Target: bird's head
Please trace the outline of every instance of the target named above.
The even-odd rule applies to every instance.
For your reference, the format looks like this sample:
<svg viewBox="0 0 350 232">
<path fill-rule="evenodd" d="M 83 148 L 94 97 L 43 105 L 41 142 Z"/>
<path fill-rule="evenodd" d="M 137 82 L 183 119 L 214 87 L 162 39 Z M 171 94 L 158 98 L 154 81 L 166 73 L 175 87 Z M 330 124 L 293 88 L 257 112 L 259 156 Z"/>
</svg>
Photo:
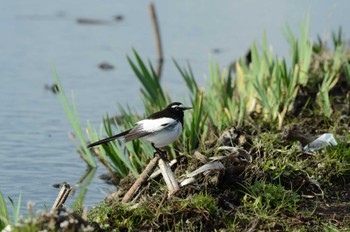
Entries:
<svg viewBox="0 0 350 232">
<path fill-rule="evenodd" d="M 166 107 L 166 109 L 171 111 L 174 112 L 182 112 L 189 109 L 192 109 L 192 107 L 185 107 L 182 103 L 178 102 L 174 102 L 170 104 Z"/>
</svg>

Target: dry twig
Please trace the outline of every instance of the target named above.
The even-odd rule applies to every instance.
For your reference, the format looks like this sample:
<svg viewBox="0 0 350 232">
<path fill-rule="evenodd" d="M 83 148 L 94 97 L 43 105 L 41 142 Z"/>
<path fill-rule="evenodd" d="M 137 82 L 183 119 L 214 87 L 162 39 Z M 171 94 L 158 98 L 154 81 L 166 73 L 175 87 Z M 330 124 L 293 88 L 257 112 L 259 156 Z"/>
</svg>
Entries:
<svg viewBox="0 0 350 232">
<path fill-rule="evenodd" d="M 124 196 L 122 200 L 123 203 L 126 203 L 130 201 L 135 193 L 142 184 L 146 181 L 149 176 L 154 170 L 157 164 L 160 159 L 159 156 L 156 155 L 149 163 L 141 174 L 132 186 Z"/>
<path fill-rule="evenodd" d="M 164 61 L 163 57 L 163 53 L 161 41 L 160 37 L 159 26 L 158 22 L 155 8 L 153 3 L 151 3 L 149 7 L 149 10 L 152 23 L 152 26 L 154 34 L 155 43 L 157 51 L 157 61 L 158 59 L 157 74 L 159 80 L 161 77 L 163 62 Z"/>
</svg>

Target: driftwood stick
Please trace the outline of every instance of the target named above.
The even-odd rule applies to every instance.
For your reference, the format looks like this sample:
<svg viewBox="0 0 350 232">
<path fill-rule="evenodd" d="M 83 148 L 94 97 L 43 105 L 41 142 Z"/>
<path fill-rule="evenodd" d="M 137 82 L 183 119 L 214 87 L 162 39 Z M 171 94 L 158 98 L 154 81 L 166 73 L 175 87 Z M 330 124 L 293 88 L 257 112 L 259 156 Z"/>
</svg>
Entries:
<svg viewBox="0 0 350 232">
<path fill-rule="evenodd" d="M 160 158 L 157 154 L 149 163 L 146 167 L 145 169 L 138 178 L 128 191 L 124 196 L 122 200 L 123 203 L 126 203 L 130 201 L 137 190 L 147 179 L 149 176 L 154 170 Z"/>
<path fill-rule="evenodd" d="M 150 175 L 150 177 L 148 178 L 153 179 L 159 176 L 160 174 L 161 176 L 161 170 L 159 169 L 155 171 Z M 169 167 L 173 167 L 177 162 L 177 161 L 178 160 L 174 159 L 172 160 L 171 160 L 169 164 L 171 166 Z"/>
<path fill-rule="evenodd" d="M 158 165 L 161 171 L 163 177 L 165 181 L 169 191 L 168 193 L 168 197 L 172 196 L 174 194 L 178 191 L 180 190 L 180 188 L 177 181 L 176 181 L 174 173 L 172 171 L 168 162 L 162 159 L 161 158 L 158 162 Z"/>
<path fill-rule="evenodd" d="M 149 11 L 151 19 L 154 36 L 157 53 L 158 66 L 157 67 L 157 75 L 159 80 L 161 77 L 163 62 L 164 61 L 163 57 L 163 53 L 161 41 L 160 36 L 159 26 L 158 22 L 155 8 L 153 3 L 151 3 L 149 7 Z"/>
<path fill-rule="evenodd" d="M 62 207 L 62 206 L 65 202 L 68 197 L 69 193 L 71 192 L 72 188 L 69 184 L 63 184 L 59 193 L 52 207 L 51 212 L 53 212 L 58 209 Z"/>
</svg>

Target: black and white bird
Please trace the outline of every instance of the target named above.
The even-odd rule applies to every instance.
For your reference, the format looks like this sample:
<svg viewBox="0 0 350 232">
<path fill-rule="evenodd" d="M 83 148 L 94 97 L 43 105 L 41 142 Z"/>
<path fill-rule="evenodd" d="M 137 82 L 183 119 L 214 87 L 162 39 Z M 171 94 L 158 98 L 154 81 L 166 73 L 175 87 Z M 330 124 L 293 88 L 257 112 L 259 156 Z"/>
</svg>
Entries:
<svg viewBox="0 0 350 232">
<path fill-rule="evenodd" d="M 151 115 L 146 119 L 144 119 L 136 123 L 134 127 L 130 129 L 115 135 L 90 144 L 89 143 L 88 148 L 109 142 L 123 136 L 125 142 L 131 141 L 137 139 L 143 139 L 151 143 L 152 145 L 159 154 L 162 155 L 162 151 L 159 149 L 169 145 L 178 139 L 181 134 L 183 129 L 184 111 L 192 107 L 186 107 L 181 103 L 177 102 L 173 102 L 164 109 Z"/>
</svg>

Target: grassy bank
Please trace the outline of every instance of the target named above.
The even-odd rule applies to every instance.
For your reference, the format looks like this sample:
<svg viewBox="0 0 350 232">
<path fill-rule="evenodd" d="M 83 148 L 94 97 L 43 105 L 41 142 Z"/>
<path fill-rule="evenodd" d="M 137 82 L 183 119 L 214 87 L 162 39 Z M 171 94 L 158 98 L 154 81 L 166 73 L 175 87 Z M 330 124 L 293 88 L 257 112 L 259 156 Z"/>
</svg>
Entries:
<svg viewBox="0 0 350 232">
<path fill-rule="evenodd" d="M 164 182 L 161 178 L 152 179 L 140 189 L 138 196 L 131 204 L 123 204 L 117 199 L 112 202 L 104 202 L 90 210 L 88 215 L 78 211 L 74 212 L 67 211 L 61 216 L 46 214 L 20 222 L 18 218 L 12 224 L 5 207 L 0 207 L 2 227 L 11 224 L 21 230 L 52 228 L 74 231 L 80 228 L 100 230 L 145 230 L 208 231 L 219 230 L 242 231 L 350 231 L 350 195 L 348 191 L 350 184 L 349 115 L 350 109 L 348 89 L 350 84 L 350 69 L 348 48 L 343 41 L 340 30 L 333 34 L 332 41 L 326 44 L 321 41 L 310 41 L 308 19 L 301 28 L 300 38 L 296 38 L 288 28 L 284 31 L 292 53 L 289 58 L 279 58 L 269 50 L 266 35 L 260 45 L 253 43 L 248 56 L 238 60 L 228 68 L 220 69 L 218 64 L 210 61 L 208 84 L 204 87 L 199 87 L 189 65 L 184 67 L 174 61 L 188 89 L 193 110 L 190 115 L 186 115 L 183 135 L 168 151 L 169 157 L 178 160 L 173 169 L 178 180 L 186 179 L 189 173 L 207 164 L 216 162 L 221 164 L 220 168 L 196 175 L 192 183 L 183 187 L 176 195 L 168 200 Z M 125 144 L 116 141 L 90 151 L 86 149 L 86 139 L 74 105 L 71 107 L 61 90 L 61 98 L 66 111 L 80 141 L 77 145 L 88 166 L 95 166 L 96 159 L 104 165 L 119 187 L 120 197 L 125 193 L 153 156 L 152 146 L 142 141 L 136 141 Z M 140 58 L 135 50 L 133 55 L 127 58 L 142 87 L 141 91 L 145 115 L 161 109 L 173 100 L 163 87 L 152 66 Z M 135 114 L 133 108 L 120 106 L 121 116 L 110 118 L 107 114 L 100 129 L 96 130 L 87 124 L 86 133 L 89 140 L 94 141 L 113 134 L 125 128 L 129 128 L 143 116 Z M 308 150 L 303 148 L 324 133 L 332 133 L 337 141 L 337 146 L 327 146 L 318 150 Z"/>
</svg>

